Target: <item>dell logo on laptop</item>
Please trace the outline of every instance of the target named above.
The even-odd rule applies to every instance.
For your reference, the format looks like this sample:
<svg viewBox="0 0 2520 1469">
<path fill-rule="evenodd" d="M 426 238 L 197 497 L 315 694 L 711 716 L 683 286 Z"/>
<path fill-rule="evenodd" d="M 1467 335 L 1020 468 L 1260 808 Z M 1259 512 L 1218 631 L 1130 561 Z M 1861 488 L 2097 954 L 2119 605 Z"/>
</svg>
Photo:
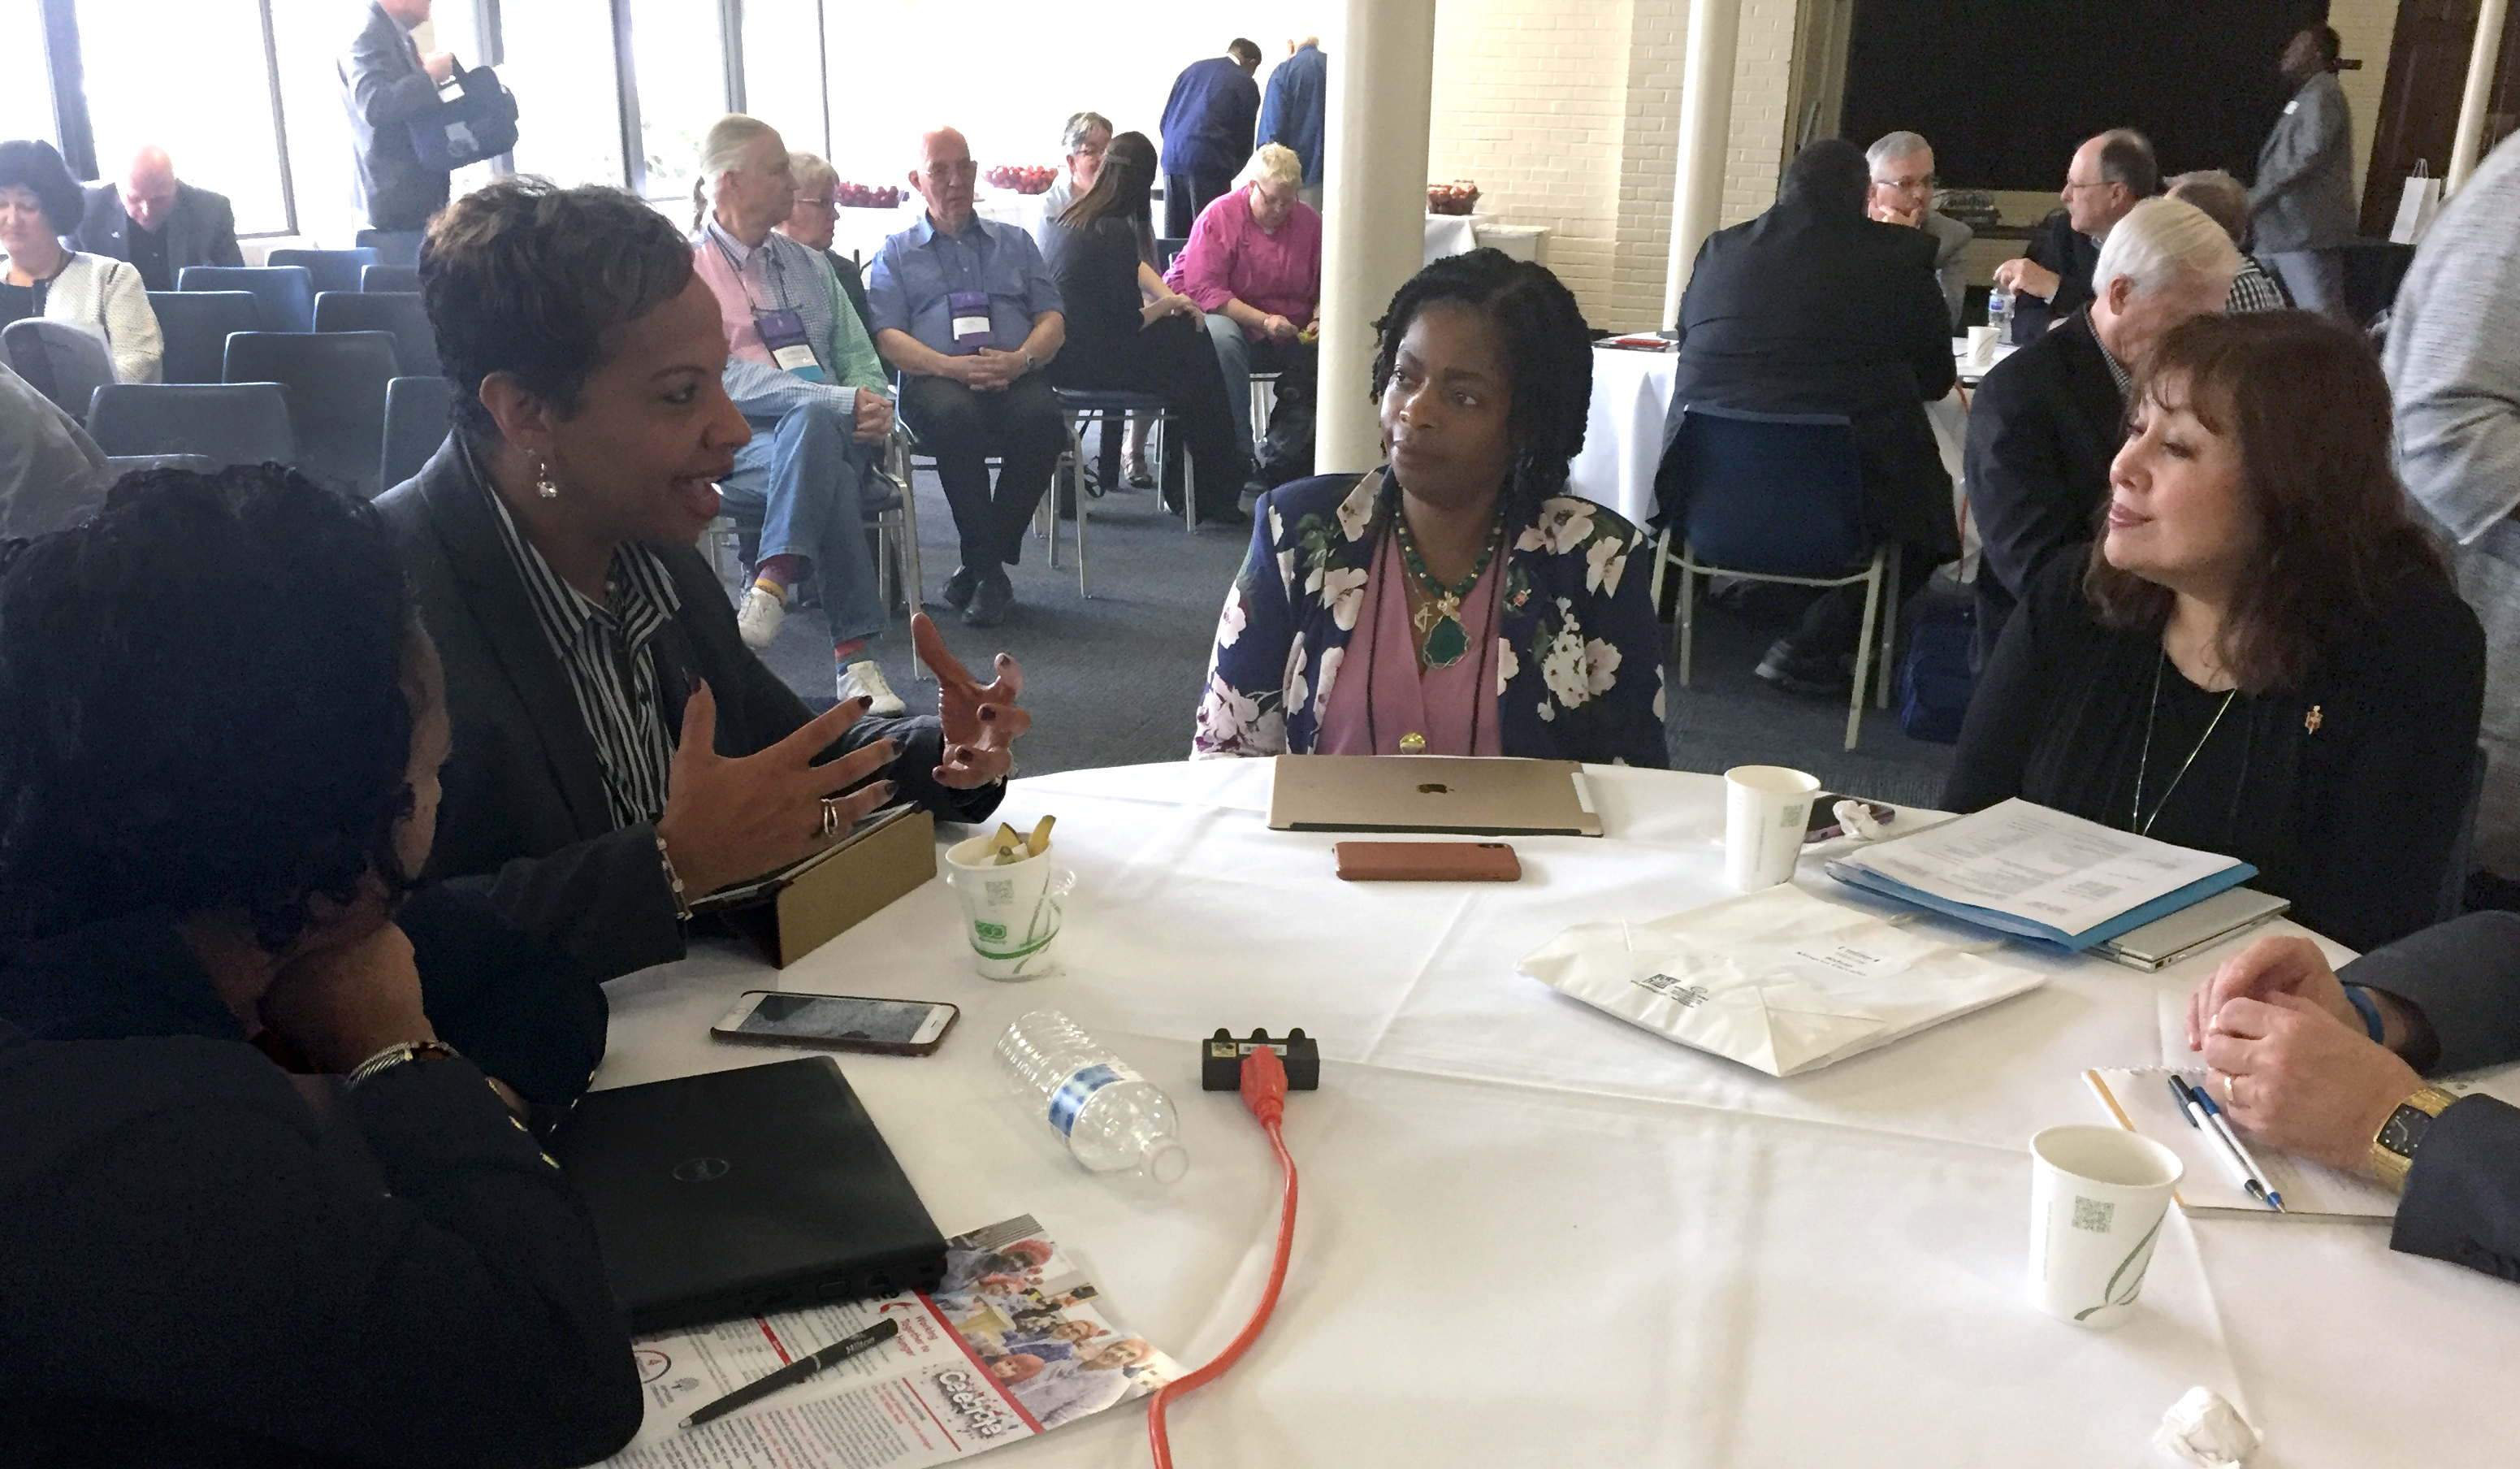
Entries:
<svg viewBox="0 0 2520 1469">
<path fill-rule="evenodd" d="M 671 1174 L 676 1180 L 694 1183 L 704 1183 L 721 1178 L 731 1171 L 731 1164 L 723 1158 L 700 1156 L 685 1160 L 673 1168 Z"/>
</svg>

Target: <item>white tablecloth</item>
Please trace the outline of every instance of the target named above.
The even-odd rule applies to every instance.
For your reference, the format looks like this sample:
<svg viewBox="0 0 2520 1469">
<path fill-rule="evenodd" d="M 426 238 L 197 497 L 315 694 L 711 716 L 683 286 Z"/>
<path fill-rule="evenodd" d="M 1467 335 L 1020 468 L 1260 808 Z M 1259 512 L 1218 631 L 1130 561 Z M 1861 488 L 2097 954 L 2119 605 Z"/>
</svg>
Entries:
<svg viewBox="0 0 2520 1469">
<path fill-rule="evenodd" d="M 1546 263 L 1548 226 L 1511 226 L 1484 216 L 1429 214 L 1425 218 L 1424 263 L 1483 247 L 1497 248 L 1514 258 Z"/>
<path fill-rule="evenodd" d="M 1513 961 L 1576 920 L 1654 916 L 1721 897 L 1721 784 L 1710 777 L 1619 769 L 1593 774 L 1611 839 L 1520 839 L 1526 878 L 1514 887 L 1337 883 L 1328 835 L 1266 831 L 1267 762 L 1217 761 L 1075 772 L 1018 782 L 1002 814 L 1020 825 L 1056 812 L 1059 855 L 1079 873 L 1058 976 L 1012 987 L 975 979 L 958 954 L 952 895 L 930 883 L 782 975 L 721 947 L 610 985 L 614 1023 L 601 1086 L 783 1059 L 785 1051 L 711 1043 L 706 1028 L 747 987 L 936 998 L 961 1004 L 964 1018 L 933 1059 L 844 1057 L 841 1065 L 948 1232 L 1031 1210 L 1143 1332 L 1187 1362 L 1202 1362 L 1241 1327 L 1266 1268 L 1277 1178 L 1263 1141 L 1234 1097 L 1198 1092 L 1193 1042 L 1217 1027 L 1302 1026 L 1323 1041 L 1325 1089 L 1290 1101 L 1286 1135 L 1304 1175 L 1295 1262 L 1275 1322 L 1239 1365 L 1172 1414 L 1183 1463 L 1218 1469 L 1381 1465 L 2134 1466 L 2162 1411 L 2193 1383 L 2230 1396 L 2270 1436 L 2255 1469 L 2510 1464 L 2520 1434 L 2520 1401 L 2492 1387 L 2520 1355 L 2520 1292 L 2456 1266 L 2391 1254 L 2372 1226 L 2172 1217 L 2133 1322 L 2106 1333 L 2047 1319 L 2022 1304 L 2031 1132 L 2057 1122 L 2097 1122 L 2080 1068 L 2162 1064 L 2178 1007 L 2211 959 L 2155 977 L 2096 961 L 2013 958 L 2052 973 L 2043 989 L 1810 1076 L 1781 1081 L 1667 1042 L 1517 977 Z M 989 1048 L 1017 1014 L 1059 1006 L 1173 1094 L 1193 1166 L 1177 1187 L 1087 1174 L 997 1079 Z M 1143 1412 L 1130 1407 L 1006 1450 L 993 1464 L 1143 1465 Z M 1808 862 L 1801 882 L 1843 895 Z"/>
</svg>

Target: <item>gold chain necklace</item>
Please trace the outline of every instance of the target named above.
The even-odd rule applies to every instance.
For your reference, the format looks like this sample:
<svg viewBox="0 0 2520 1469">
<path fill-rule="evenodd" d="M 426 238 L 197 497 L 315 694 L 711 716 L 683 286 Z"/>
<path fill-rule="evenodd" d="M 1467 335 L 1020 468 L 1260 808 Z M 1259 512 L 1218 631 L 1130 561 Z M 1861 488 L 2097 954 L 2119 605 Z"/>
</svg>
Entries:
<svg viewBox="0 0 2520 1469">
<path fill-rule="evenodd" d="M 1469 638 L 1459 615 L 1462 602 L 1473 590 L 1502 544 L 1504 528 L 1503 505 L 1500 501 L 1498 516 L 1480 555 L 1466 576 L 1450 588 L 1432 574 L 1418 549 L 1402 509 L 1393 507 L 1394 534 L 1406 567 L 1429 600 L 1411 617 L 1421 643 L 1418 651 L 1421 666 L 1444 669 L 1459 662 L 1469 649 Z"/>
<path fill-rule="evenodd" d="M 2138 771 L 2130 810 L 2130 829 L 2146 838 L 2172 796 L 2234 701 L 2238 691 L 2236 686 L 2227 692 L 2214 716 L 2155 804 L 2150 818 L 2142 819 L 2140 814 L 2150 748 L 2158 712 L 2162 675 L 2167 659 L 2165 650 L 2158 654 L 2144 739 L 2139 756 Z"/>
</svg>

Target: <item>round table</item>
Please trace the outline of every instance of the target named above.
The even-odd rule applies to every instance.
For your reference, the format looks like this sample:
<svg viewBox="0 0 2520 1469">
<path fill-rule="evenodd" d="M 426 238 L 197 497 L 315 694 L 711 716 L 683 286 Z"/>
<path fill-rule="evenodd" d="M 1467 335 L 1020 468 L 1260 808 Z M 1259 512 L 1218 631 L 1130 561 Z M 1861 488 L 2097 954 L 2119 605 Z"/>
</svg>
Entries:
<svg viewBox="0 0 2520 1469">
<path fill-rule="evenodd" d="M 2043 988 L 1811 1075 L 1783 1081 L 1666 1041 L 1518 977 L 1515 960 L 1575 921 L 1659 915 L 1721 898 L 1721 782 L 1709 776 L 1596 767 L 1592 781 L 1610 838 L 1518 838 L 1525 878 L 1515 886 L 1338 883 L 1328 835 L 1268 831 L 1269 763 L 1228 760 L 1077 771 L 1017 782 L 1001 814 L 1019 825 L 1057 814 L 1056 851 L 1078 874 L 1057 975 L 1019 986 L 978 980 L 961 954 L 953 895 L 929 884 L 781 973 L 722 944 L 608 985 L 614 1018 L 600 1087 L 788 1058 L 789 1051 L 712 1043 L 706 1029 L 747 987 L 950 999 L 964 1015 L 932 1059 L 845 1056 L 840 1063 L 946 1232 L 1033 1212 L 1136 1327 L 1186 1363 L 1203 1362 L 1242 1325 L 1267 1267 L 1277 1180 L 1264 1141 L 1234 1096 L 1199 1092 L 1193 1043 L 1217 1028 L 1302 1027 L 1322 1041 L 1324 1088 L 1290 1097 L 1285 1132 L 1304 1178 L 1293 1268 L 1273 1325 L 1238 1367 L 1172 1413 L 1182 1462 L 1217 1469 L 1372 1465 L 2135 1465 L 2162 1412 L 2193 1383 L 2230 1397 L 2269 1436 L 2257 1467 L 2507 1464 L 2520 1438 L 2520 1405 L 2488 1385 L 2520 1356 L 2520 1298 L 2507 1283 L 2390 1251 L 2374 1226 L 2170 1217 L 2135 1320 L 2102 1333 L 2045 1318 L 2022 1303 L 2031 1133 L 2053 1123 L 2100 1121 L 2080 1069 L 2171 1061 L 2181 1005 L 2218 954 L 2152 976 L 2097 960 L 2002 955 L 2051 976 Z M 1173 1095 L 1192 1168 L 1178 1186 L 1086 1173 L 1000 1081 L 990 1048 L 1015 1016 L 1060 1007 Z M 1005 1451 L 1000 1463 L 1143 1465 L 1143 1405 L 1129 1405 Z M 1808 859 L 1798 882 L 1852 901 Z"/>
</svg>

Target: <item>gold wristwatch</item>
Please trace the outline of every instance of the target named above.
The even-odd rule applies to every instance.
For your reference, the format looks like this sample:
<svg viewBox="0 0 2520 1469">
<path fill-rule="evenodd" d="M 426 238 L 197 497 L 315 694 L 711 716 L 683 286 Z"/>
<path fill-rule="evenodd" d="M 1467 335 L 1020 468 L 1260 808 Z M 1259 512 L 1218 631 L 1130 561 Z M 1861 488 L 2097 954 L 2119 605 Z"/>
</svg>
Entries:
<svg viewBox="0 0 2520 1469">
<path fill-rule="evenodd" d="M 2425 1085 L 2407 1097 L 2388 1117 L 2370 1142 L 2370 1156 L 2373 1172 L 2386 1186 L 2402 1190 L 2417 1150 L 2434 1120 L 2460 1098 L 2436 1086 Z"/>
</svg>

